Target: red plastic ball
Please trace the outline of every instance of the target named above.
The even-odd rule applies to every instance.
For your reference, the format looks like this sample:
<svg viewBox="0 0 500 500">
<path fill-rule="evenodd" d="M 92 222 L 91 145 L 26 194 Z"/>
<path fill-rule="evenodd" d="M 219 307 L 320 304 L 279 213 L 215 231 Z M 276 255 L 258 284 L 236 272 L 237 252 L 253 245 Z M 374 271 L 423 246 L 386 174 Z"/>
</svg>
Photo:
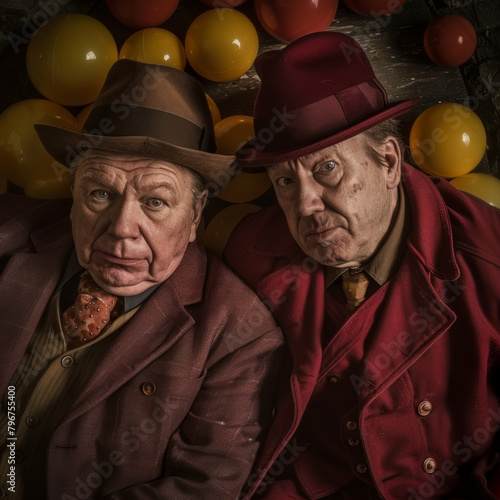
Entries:
<svg viewBox="0 0 500 500">
<path fill-rule="evenodd" d="M 239 6 L 245 3 L 248 0 L 201 0 L 201 2 L 213 8 L 234 8 Z"/>
<path fill-rule="evenodd" d="M 439 65 L 449 67 L 455 67 L 464 63 L 471 57 L 475 50 L 477 42 L 477 37 L 474 28 L 470 22 L 462 16 L 455 14 L 448 14 L 436 18 L 428 25 L 424 33 L 423 43 L 426 54 L 433 62 Z"/>
<path fill-rule="evenodd" d="M 329 27 L 337 12 L 338 4 L 338 0 L 255 0 L 255 8 L 257 16 L 263 28 L 272 36 L 284 42 L 291 42 L 298 38 L 310 33 L 322 31 Z"/>
<path fill-rule="evenodd" d="M 105 0 L 110 11 L 117 20 L 126 26 L 133 28 L 139 29 L 159 26 L 172 16 L 179 3 L 179 0 Z"/>
<path fill-rule="evenodd" d="M 397 11 L 405 4 L 407 0 L 344 0 L 344 4 L 351 10 L 363 16 L 368 17 L 377 18 L 391 14 Z"/>
</svg>

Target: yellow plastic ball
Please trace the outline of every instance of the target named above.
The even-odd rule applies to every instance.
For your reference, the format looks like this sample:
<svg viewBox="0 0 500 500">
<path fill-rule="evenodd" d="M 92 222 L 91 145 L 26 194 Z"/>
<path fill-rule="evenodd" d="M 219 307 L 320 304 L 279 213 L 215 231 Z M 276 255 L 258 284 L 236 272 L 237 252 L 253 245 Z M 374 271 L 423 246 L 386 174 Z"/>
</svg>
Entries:
<svg viewBox="0 0 500 500">
<path fill-rule="evenodd" d="M 494 206 L 500 209 L 500 179 L 485 173 L 470 173 L 453 179 L 449 182 L 459 189 L 473 195 Z"/>
<path fill-rule="evenodd" d="M 236 10 L 224 8 L 210 9 L 197 17 L 188 28 L 185 39 L 185 47 L 187 58 L 193 69 L 203 77 L 213 81 L 222 82 L 234 80 L 248 71 L 252 65 L 258 52 L 259 43 L 256 29 L 248 17 Z"/>
<path fill-rule="evenodd" d="M 441 103 L 427 109 L 417 117 L 410 131 L 410 147 L 413 160 L 425 173 L 445 178 L 451 178 L 465 175 L 474 169 L 482 159 L 486 149 L 486 134 L 483 124 L 477 115 L 467 107 L 456 103 Z"/>
<path fill-rule="evenodd" d="M 68 183 L 67 168 L 54 160 L 44 148 L 33 126 L 38 123 L 48 124 L 71 130 L 77 131 L 77 123 L 75 117 L 67 110 L 56 103 L 42 99 L 28 99 L 13 104 L 3 111 L 0 117 L 0 166 L 1 172 L 12 183 L 26 190 L 33 196 L 44 198 L 55 198 L 70 197 L 70 192 Z"/>
<path fill-rule="evenodd" d="M 214 100 L 207 94 L 205 94 L 208 102 L 214 125 L 220 121 L 221 119 L 221 114 Z"/>
<path fill-rule="evenodd" d="M 218 255 L 222 257 L 224 249 L 233 230 L 237 225 L 246 215 L 259 211 L 262 208 L 253 204 L 234 204 L 225 208 L 216 214 L 209 222 L 204 233 L 203 242 L 206 248 Z"/>
<path fill-rule="evenodd" d="M 68 106 L 76 106 L 85 105 L 95 101 L 110 68 L 118 57 L 116 44 L 109 30 L 99 21 L 89 16 L 81 14 L 61 14 L 51 19 L 37 31 L 28 44 L 26 62 L 28 74 L 35 88 L 45 97 L 57 103 Z"/>
<path fill-rule="evenodd" d="M 255 136 L 252 117 L 243 115 L 234 115 L 221 120 L 215 126 L 215 133 L 217 148 L 217 153 L 227 155 L 233 155 L 242 145 Z M 231 180 L 229 184 L 218 192 L 217 197 L 223 200 L 233 203 L 244 203 L 256 199 L 267 191 L 271 187 L 271 182 L 267 173 L 252 173 L 240 172 Z"/>
<path fill-rule="evenodd" d="M 184 48 L 182 43 L 176 35 L 169 31 L 161 28 L 147 28 L 136 32 L 129 37 L 124 43 L 119 53 L 119 58 L 126 58 L 152 64 L 166 65 L 180 70 L 184 70 L 186 65 L 186 57 Z"/>
</svg>

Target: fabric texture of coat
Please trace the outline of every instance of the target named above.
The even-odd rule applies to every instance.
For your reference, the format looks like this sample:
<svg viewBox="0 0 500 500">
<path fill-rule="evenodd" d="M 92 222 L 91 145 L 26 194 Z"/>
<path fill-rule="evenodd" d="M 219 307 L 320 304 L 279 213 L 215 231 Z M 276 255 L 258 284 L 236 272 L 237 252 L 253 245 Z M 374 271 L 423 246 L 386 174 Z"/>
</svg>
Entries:
<svg viewBox="0 0 500 500">
<path fill-rule="evenodd" d="M 373 294 L 347 320 L 336 335 L 369 336 L 363 357 L 363 371 L 350 381 L 358 392 L 359 421 L 351 425 L 353 436 L 361 442 L 361 461 L 358 447 L 349 449 L 352 468 L 360 481 L 369 477 L 382 499 L 391 500 L 434 498 L 500 498 L 500 488 L 490 483 L 492 476 L 498 475 L 500 426 L 500 255 L 498 248 L 500 229 L 500 210 L 457 190 L 444 180 L 430 178 L 409 165 L 404 165 L 402 180 L 411 214 L 411 226 L 406 253 L 394 277 Z M 338 478 L 323 472 L 328 469 L 327 456 L 315 466 L 302 466 L 299 481 L 302 496 L 288 496 L 280 486 L 299 460 L 308 456 L 309 450 L 295 441 L 294 436 L 307 406 L 309 422 L 324 420 L 330 405 L 343 405 L 334 396 L 334 386 L 329 382 L 341 353 L 321 344 L 324 315 L 324 275 L 322 267 L 302 252 L 289 233 L 285 217 L 279 207 L 270 207 L 247 217 L 233 232 L 224 254 L 228 263 L 258 294 L 274 314 L 283 330 L 290 350 L 290 369 L 277 405 L 276 417 L 259 461 L 247 484 L 249 493 L 271 500 L 290 498 L 329 498 Z M 339 433 L 324 427 L 322 440 L 338 439 Z"/>
<path fill-rule="evenodd" d="M 247 478 L 266 429 L 269 425 L 274 404 L 273 375 L 282 357 L 282 333 L 269 313 L 252 291 L 216 258 L 207 254 L 201 245 L 195 242 L 189 245 L 182 261 L 171 277 L 160 286 L 119 333 L 104 358 L 50 441 L 47 458 L 47 499 L 54 500 L 79 498 L 140 499 L 236 499 Z M 5 194 L 0 201 L 0 390 L 4 394 L 47 304 L 57 285 L 73 247 L 70 226 L 68 201 L 42 201 Z M 148 381 L 155 392 L 146 394 L 140 388 Z"/>
</svg>

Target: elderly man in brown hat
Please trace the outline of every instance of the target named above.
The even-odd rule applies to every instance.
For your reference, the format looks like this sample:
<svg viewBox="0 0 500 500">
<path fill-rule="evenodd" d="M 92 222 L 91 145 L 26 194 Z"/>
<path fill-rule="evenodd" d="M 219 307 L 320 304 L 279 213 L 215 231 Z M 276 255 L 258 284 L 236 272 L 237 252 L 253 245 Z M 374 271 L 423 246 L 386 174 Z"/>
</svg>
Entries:
<svg viewBox="0 0 500 500">
<path fill-rule="evenodd" d="M 238 151 L 240 165 L 251 172 L 266 166 L 279 204 L 248 217 L 235 229 L 225 253 L 230 264 L 254 288 L 276 316 L 290 347 L 290 357 L 282 370 L 286 380 L 279 393 L 275 422 L 258 464 L 248 483 L 249 491 L 265 499 L 395 500 L 499 498 L 500 384 L 500 254 L 494 244 L 500 233 L 500 210 L 453 188 L 446 180 L 430 178 L 402 161 L 402 146 L 392 119 L 414 107 L 416 100 L 390 104 L 361 47 L 349 36 L 332 32 L 306 35 L 278 51 L 264 52 L 255 63 L 262 82 L 255 104 L 255 138 Z"/>
<path fill-rule="evenodd" d="M 267 309 L 247 287 L 215 257 L 207 254 L 195 236 L 207 194 L 203 184 L 213 182 L 213 177 L 228 170 L 233 158 L 215 154 L 213 125 L 205 95 L 198 81 L 180 70 L 120 59 L 112 68 L 81 134 L 43 125 L 36 127 L 48 152 L 69 167 L 73 201 L 46 201 L 11 195 L 0 198 L 0 367 L 2 403 L 0 418 L 0 497 L 28 500 L 100 498 L 121 499 L 236 499 L 248 476 L 272 413 L 274 402 L 272 376 L 281 359 L 282 334 Z"/>
</svg>

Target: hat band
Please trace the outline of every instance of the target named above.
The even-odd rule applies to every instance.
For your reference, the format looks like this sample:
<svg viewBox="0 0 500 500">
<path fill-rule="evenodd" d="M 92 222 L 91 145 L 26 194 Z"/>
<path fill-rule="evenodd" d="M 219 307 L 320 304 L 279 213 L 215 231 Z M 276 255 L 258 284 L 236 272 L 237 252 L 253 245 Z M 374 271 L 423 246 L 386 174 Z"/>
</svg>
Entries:
<svg viewBox="0 0 500 500">
<path fill-rule="evenodd" d="M 93 108 L 83 128 L 82 133 L 100 136 L 125 137 L 129 136 L 150 137 L 181 147 L 202 151 L 215 152 L 215 146 L 211 144 L 204 129 L 181 117 L 167 112 L 149 108 L 127 106 L 123 104 L 114 104 L 110 105 L 106 104 Z"/>
<path fill-rule="evenodd" d="M 374 79 L 341 91 L 297 109 L 290 111 L 285 108 L 279 111 L 274 108 L 272 117 L 254 119 L 256 134 L 256 147 L 267 152 L 274 152 L 300 148 L 324 139 L 363 121 L 387 108 L 387 95 L 376 79 Z"/>
</svg>

